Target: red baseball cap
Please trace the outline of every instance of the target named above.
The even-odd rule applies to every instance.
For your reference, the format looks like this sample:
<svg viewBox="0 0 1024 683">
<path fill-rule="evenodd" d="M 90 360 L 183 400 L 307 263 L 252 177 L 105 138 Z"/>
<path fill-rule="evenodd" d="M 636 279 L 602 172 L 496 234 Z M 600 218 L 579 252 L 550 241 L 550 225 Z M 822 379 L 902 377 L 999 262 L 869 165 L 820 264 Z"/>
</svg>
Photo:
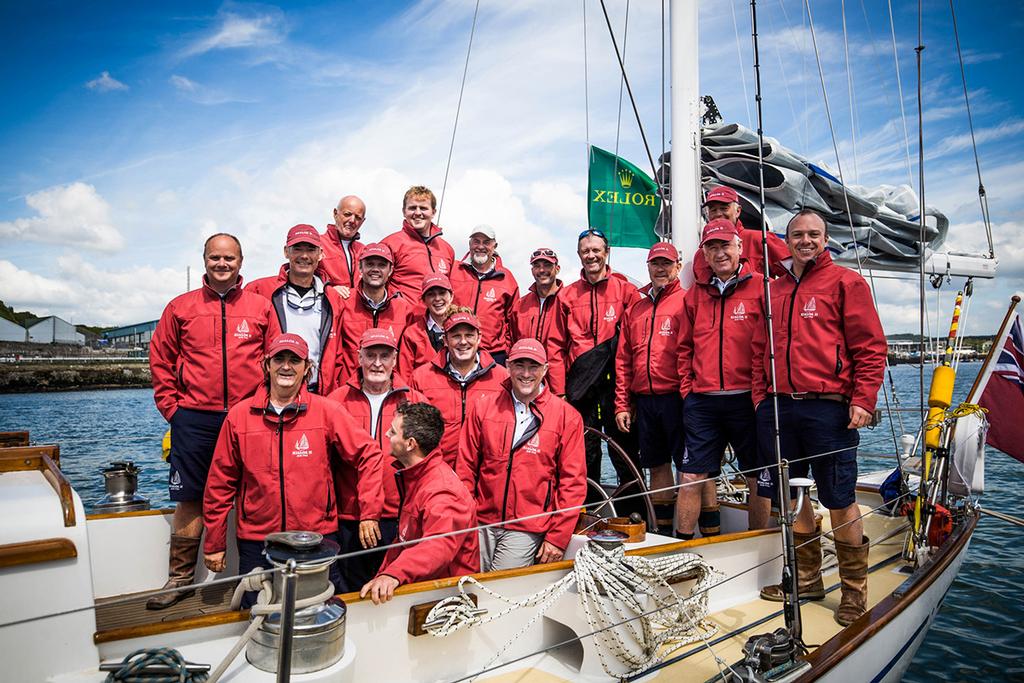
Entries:
<svg viewBox="0 0 1024 683">
<path fill-rule="evenodd" d="M 440 287 L 450 292 L 454 292 L 451 283 L 448 277 L 441 273 L 430 273 L 424 277 L 421 287 L 421 299 L 431 288 Z"/>
<path fill-rule="evenodd" d="M 359 348 L 363 349 L 375 346 L 386 346 L 391 348 L 397 350 L 398 344 L 392 331 L 386 328 L 369 328 L 362 335 Z"/>
<path fill-rule="evenodd" d="M 668 242 L 658 242 L 650 248 L 647 258 L 648 263 L 657 258 L 665 258 L 675 262 L 679 260 L 679 255 L 677 250 L 673 244 Z"/>
<path fill-rule="evenodd" d="M 474 314 L 467 312 L 456 312 L 447 318 L 444 324 L 444 331 L 446 332 L 451 330 L 456 326 L 460 324 L 465 324 L 470 326 L 479 331 L 482 330 L 479 321 Z"/>
<path fill-rule="evenodd" d="M 364 247 L 359 256 L 359 260 L 361 261 L 374 256 L 382 258 L 393 264 L 394 262 L 393 254 L 390 247 L 382 243 L 371 243 Z"/>
<path fill-rule="evenodd" d="M 738 193 L 733 189 L 726 186 L 717 186 L 708 191 L 703 206 L 713 202 L 730 203 L 738 203 Z"/>
<path fill-rule="evenodd" d="M 267 349 L 265 356 L 267 358 L 271 358 L 283 351 L 290 351 L 303 360 L 308 360 L 309 356 L 308 346 L 305 340 L 301 336 L 291 333 L 284 333 L 275 338 Z"/>
<path fill-rule="evenodd" d="M 313 226 L 306 224 L 299 224 L 292 227 L 287 234 L 286 247 L 290 247 L 296 244 L 303 243 L 307 243 L 317 247 L 321 247 L 321 237 L 319 233 Z"/>
<path fill-rule="evenodd" d="M 541 260 L 548 261 L 558 266 L 558 257 L 554 250 L 550 248 L 542 247 L 536 249 L 532 254 L 530 260 L 531 265 L 535 262 Z"/>
<path fill-rule="evenodd" d="M 741 236 L 735 224 L 730 220 L 723 218 L 719 218 L 708 222 L 703 231 L 700 246 L 703 246 L 706 242 L 714 240 L 730 241 Z"/>
<path fill-rule="evenodd" d="M 512 347 L 508 355 L 507 360 L 511 362 L 516 360 L 527 359 L 535 361 L 541 364 L 547 363 L 547 355 L 543 345 L 538 340 L 531 338 L 523 338 L 516 342 Z"/>
</svg>

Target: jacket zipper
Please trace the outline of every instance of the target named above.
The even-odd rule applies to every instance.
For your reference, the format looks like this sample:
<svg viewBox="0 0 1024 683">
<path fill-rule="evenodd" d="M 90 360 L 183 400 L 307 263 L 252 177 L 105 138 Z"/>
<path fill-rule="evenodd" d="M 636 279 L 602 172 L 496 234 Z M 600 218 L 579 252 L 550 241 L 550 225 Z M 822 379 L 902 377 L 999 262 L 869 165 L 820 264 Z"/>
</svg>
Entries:
<svg viewBox="0 0 1024 683">
<path fill-rule="evenodd" d="M 552 481 L 548 481 L 547 491 L 543 507 L 543 511 L 547 511 L 549 505 L 551 501 L 552 493 Z"/>
<path fill-rule="evenodd" d="M 724 321 L 725 299 L 724 291 L 720 298 L 719 325 L 719 364 L 720 386 L 720 390 L 725 391 L 724 372 Z"/>
<path fill-rule="evenodd" d="M 598 344 L 597 315 L 597 304 L 596 285 L 591 285 L 591 319 L 590 324 L 595 346 L 595 348 Z"/>
<path fill-rule="evenodd" d="M 836 358 L 835 373 L 837 377 L 840 375 L 843 366 L 840 354 L 841 350 L 841 345 L 836 343 Z"/>
<path fill-rule="evenodd" d="M 475 315 L 477 312 L 480 295 L 482 290 L 482 286 L 483 280 L 478 275 L 478 285 L 474 301 L 473 311 Z"/>
<path fill-rule="evenodd" d="M 461 399 L 461 413 L 460 426 L 464 424 L 466 416 L 466 402 L 468 383 L 460 383 Z"/>
<path fill-rule="evenodd" d="M 539 312 L 534 338 L 540 340 L 541 340 L 541 335 L 544 319 L 547 312 L 546 299 L 551 296 L 550 294 L 542 301 L 538 295 L 539 305 Z"/>
<path fill-rule="evenodd" d="M 787 320 L 787 336 L 786 355 L 787 375 L 791 390 L 795 393 L 796 387 L 793 381 L 791 355 L 793 332 L 792 325 L 797 293 L 799 287 L 802 282 L 802 278 L 797 280 L 796 284 L 790 298 L 790 309 Z"/>
<path fill-rule="evenodd" d="M 507 518 L 507 504 L 510 487 L 511 478 L 514 454 L 514 431 L 511 440 L 510 438 L 510 443 L 507 468 L 502 507 L 502 513 L 501 520 L 504 522 Z M 507 434 L 507 427 L 506 429 L 506 436 Z"/>
<path fill-rule="evenodd" d="M 246 484 L 243 480 L 241 485 L 241 489 L 239 503 L 239 516 L 243 521 L 247 519 L 244 506 L 245 502 Z"/>
<path fill-rule="evenodd" d="M 653 298 L 653 304 L 650 329 L 647 342 L 647 357 L 646 370 L 650 394 L 654 394 L 652 377 L 651 372 L 651 351 L 653 338 L 655 330 L 656 311 L 660 296 Z"/>
<path fill-rule="evenodd" d="M 287 531 L 287 521 L 284 468 L 283 443 L 283 420 L 284 418 L 283 413 L 278 416 L 278 426 L 279 470 L 279 480 L 281 513 L 281 531 Z"/>
<path fill-rule="evenodd" d="M 222 371 L 223 393 L 223 403 L 225 411 L 229 410 L 228 387 L 227 349 L 226 351 L 227 338 L 226 327 L 227 323 L 226 314 L 226 301 L 224 296 L 220 296 L 221 309 L 222 347 Z"/>
</svg>

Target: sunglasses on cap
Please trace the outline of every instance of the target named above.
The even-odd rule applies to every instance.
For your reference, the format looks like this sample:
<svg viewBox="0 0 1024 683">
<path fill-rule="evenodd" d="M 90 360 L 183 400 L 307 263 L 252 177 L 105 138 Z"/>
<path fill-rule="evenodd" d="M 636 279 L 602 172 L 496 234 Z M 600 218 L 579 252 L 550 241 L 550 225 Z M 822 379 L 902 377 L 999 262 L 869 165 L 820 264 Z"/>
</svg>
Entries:
<svg viewBox="0 0 1024 683">
<path fill-rule="evenodd" d="M 578 237 L 578 241 L 586 237 L 593 236 L 599 237 L 607 243 L 607 238 L 604 232 L 598 229 L 594 228 L 588 228 L 580 233 Z"/>
<path fill-rule="evenodd" d="M 540 257 L 555 258 L 556 256 L 554 250 L 546 248 L 542 248 L 534 251 L 531 256 L 531 260 Z"/>
</svg>

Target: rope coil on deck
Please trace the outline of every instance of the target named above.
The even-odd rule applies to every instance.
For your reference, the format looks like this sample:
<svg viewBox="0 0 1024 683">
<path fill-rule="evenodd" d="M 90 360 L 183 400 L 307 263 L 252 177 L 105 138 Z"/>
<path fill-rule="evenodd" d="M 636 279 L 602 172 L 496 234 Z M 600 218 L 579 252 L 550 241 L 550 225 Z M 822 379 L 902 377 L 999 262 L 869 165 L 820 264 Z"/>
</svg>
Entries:
<svg viewBox="0 0 1024 683">
<path fill-rule="evenodd" d="M 171 648 L 138 649 L 125 657 L 122 668 L 107 675 L 106 683 L 205 683 L 208 679 L 208 673 L 204 672 L 189 673 L 186 668 L 186 661 L 178 650 Z M 178 673 L 156 674 L 145 670 L 153 665 L 160 665 Z"/>
</svg>

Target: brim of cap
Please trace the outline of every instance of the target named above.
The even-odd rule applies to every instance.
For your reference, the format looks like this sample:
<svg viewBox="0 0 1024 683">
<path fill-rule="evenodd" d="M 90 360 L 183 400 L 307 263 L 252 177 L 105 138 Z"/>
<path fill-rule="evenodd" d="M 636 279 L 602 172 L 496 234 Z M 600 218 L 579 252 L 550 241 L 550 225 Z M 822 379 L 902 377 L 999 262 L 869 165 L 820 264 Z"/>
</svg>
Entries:
<svg viewBox="0 0 1024 683">
<path fill-rule="evenodd" d="M 397 344 L 380 340 L 376 340 L 371 343 L 359 346 L 360 350 L 371 348 L 377 346 L 381 346 L 389 348 L 393 350 L 398 350 Z"/>
<path fill-rule="evenodd" d="M 520 352 L 513 355 L 509 355 L 507 359 L 508 362 L 519 360 L 532 360 L 538 363 L 543 364 L 547 363 L 547 359 L 542 357 L 538 354 L 530 352 Z"/>
<path fill-rule="evenodd" d="M 321 247 L 321 243 L 319 240 L 313 241 L 310 239 L 304 237 L 287 241 L 285 246 L 288 247 L 303 243 L 309 244 L 316 247 Z"/>
<path fill-rule="evenodd" d="M 383 254 L 379 253 L 366 253 L 365 250 L 359 255 L 359 261 L 362 261 L 368 258 L 375 257 L 380 258 L 385 260 L 389 263 L 394 264 L 393 258 Z"/>
<path fill-rule="evenodd" d="M 273 349 L 266 354 L 265 358 L 269 359 L 283 352 L 287 352 L 291 353 L 302 360 L 307 361 L 309 360 L 308 353 L 304 355 L 290 347 L 281 347 L 283 348 Z"/>
</svg>

